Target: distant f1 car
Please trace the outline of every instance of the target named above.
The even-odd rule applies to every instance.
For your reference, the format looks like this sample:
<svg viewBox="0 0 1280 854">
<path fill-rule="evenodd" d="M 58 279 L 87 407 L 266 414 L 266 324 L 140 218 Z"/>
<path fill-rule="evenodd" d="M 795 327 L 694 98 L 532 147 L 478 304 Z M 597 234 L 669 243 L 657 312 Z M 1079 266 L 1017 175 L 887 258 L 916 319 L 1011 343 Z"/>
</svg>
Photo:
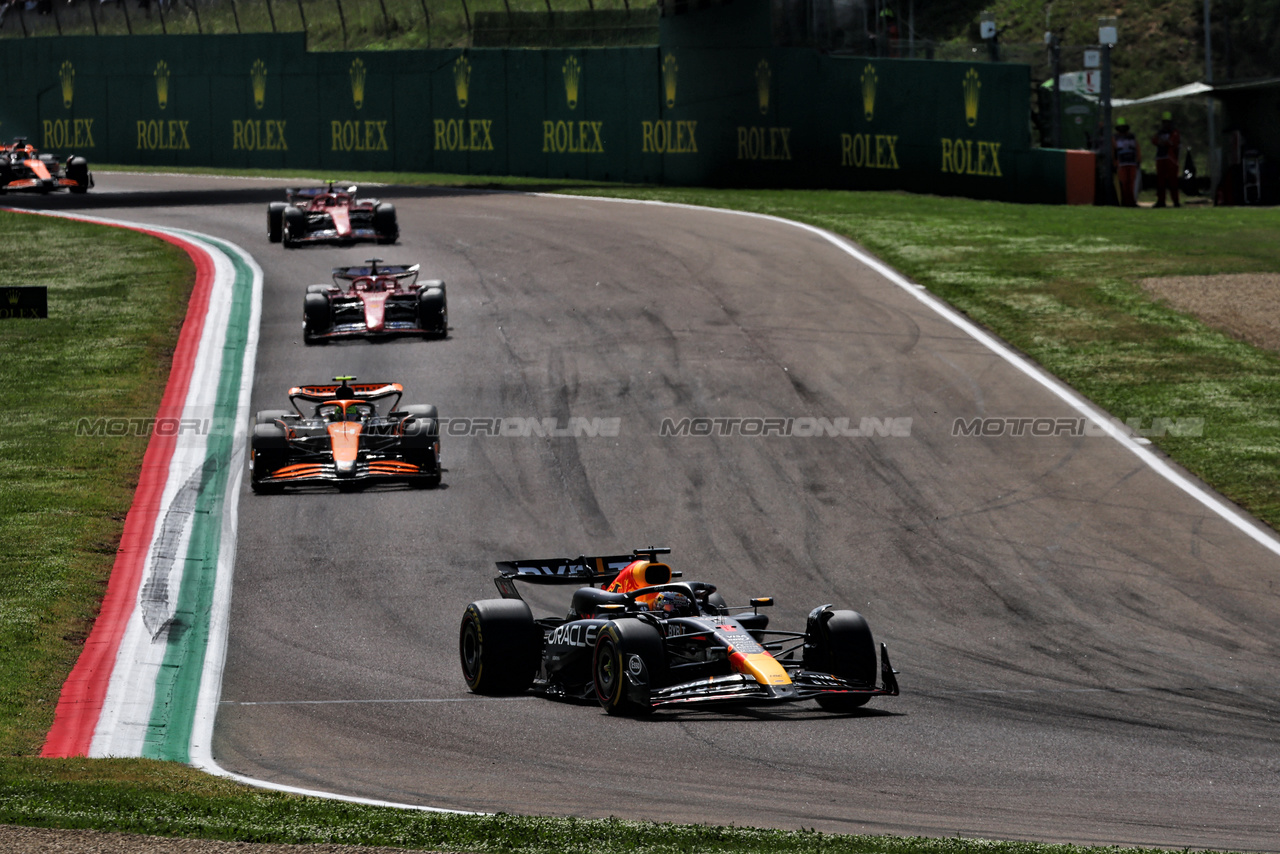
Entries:
<svg viewBox="0 0 1280 854">
<path fill-rule="evenodd" d="M 396 409 L 404 389 L 399 383 L 355 383 L 355 376 L 338 376 L 334 384 L 299 386 L 288 391 L 294 410 L 267 410 L 256 413 L 251 440 L 251 488 L 256 492 L 281 491 L 286 485 L 331 484 L 343 489 L 356 489 L 372 482 L 404 482 L 417 487 L 437 487 L 441 479 L 439 433 L 436 406 L 412 405 Z M 377 405 L 389 401 L 381 415 Z"/>
<path fill-rule="evenodd" d="M 768 618 L 757 609 L 774 603 L 772 598 L 752 599 L 747 606 L 729 608 L 712 583 L 672 581 L 681 576 L 656 558 L 670 549 L 651 548 L 624 555 L 499 562 L 496 583 L 502 598 L 469 603 L 460 626 L 460 659 L 467 686 L 478 694 L 515 695 L 531 688 L 550 698 L 596 699 L 609 714 L 644 714 L 656 709 L 727 703 L 764 704 L 814 699 L 824 710 L 848 711 L 877 696 L 897 696 L 900 690 L 884 644 L 877 650 L 869 628 L 861 614 L 824 605 L 812 610 L 803 633 L 768 630 Z M 578 585 L 567 617 L 534 618 L 516 583 Z"/>
<path fill-rule="evenodd" d="M 23 138 L 19 138 L 11 145 L 0 144 L 0 193 L 17 191 L 38 192 L 46 193 L 55 190 L 65 189 L 78 194 L 86 192 L 95 184 L 85 157 L 73 155 L 68 157 L 64 165 L 52 154 L 40 153 Z"/>
<path fill-rule="evenodd" d="M 373 240 L 380 244 L 396 243 L 399 233 L 394 206 L 374 198 L 357 198 L 357 185 L 341 185 L 330 180 L 324 188 L 286 189 L 286 202 L 269 203 L 267 218 L 269 242 L 282 242 L 286 248 L 312 243 L 350 243 L 363 240 Z"/>
<path fill-rule="evenodd" d="M 448 330 L 447 298 L 444 281 L 428 280 L 418 284 L 419 265 L 379 265 L 382 259 L 369 259 L 366 266 L 333 268 L 333 285 L 316 284 L 308 286 L 304 307 L 304 342 L 310 344 L 337 338 L 358 337 L 375 337 L 404 334 L 427 334 L 444 337 Z"/>
</svg>

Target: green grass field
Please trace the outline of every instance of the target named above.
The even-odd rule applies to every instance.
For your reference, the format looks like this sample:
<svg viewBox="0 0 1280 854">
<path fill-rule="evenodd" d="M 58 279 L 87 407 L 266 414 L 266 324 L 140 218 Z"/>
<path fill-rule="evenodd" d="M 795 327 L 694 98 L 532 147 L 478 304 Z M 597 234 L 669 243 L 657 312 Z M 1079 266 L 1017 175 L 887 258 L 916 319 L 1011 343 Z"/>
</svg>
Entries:
<svg viewBox="0 0 1280 854">
<path fill-rule="evenodd" d="M 1025 843 L 840 836 L 813 833 L 546 818 L 448 816 L 373 808 L 257 791 L 177 765 L 141 760 L 43 760 L 36 758 L 63 680 L 76 657 L 105 584 L 143 453 L 145 437 L 76 437 L 74 424 L 81 415 L 145 417 L 155 413 L 193 275 L 185 256 L 167 244 L 125 231 L 0 212 L 9 240 L 0 243 L 0 286 L 37 283 L 50 286 L 50 320 L 0 322 L 0 540 L 10 547 L 0 570 L 0 823 L 102 829 L 244 841 L 358 843 L 456 851 L 843 852 L 1075 854 L 1086 849 Z M 1218 333 L 1147 298 L 1136 283 L 1145 276 L 1280 270 L 1280 211 L 1198 208 L 1164 211 L 1024 206 L 887 193 L 680 190 L 440 176 L 353 176 L 353 179 L 528 189 L 532 187 L 740 208 L 789 217 L 848 235 L 1045 365 L 1112 413 L 1124 418 L 1204 417 L 1204 436 L 1156 439 L 1166 452 L 1275 527 L 1280 521 L 1276 467 L 1280 359 Z"/>
</svg>

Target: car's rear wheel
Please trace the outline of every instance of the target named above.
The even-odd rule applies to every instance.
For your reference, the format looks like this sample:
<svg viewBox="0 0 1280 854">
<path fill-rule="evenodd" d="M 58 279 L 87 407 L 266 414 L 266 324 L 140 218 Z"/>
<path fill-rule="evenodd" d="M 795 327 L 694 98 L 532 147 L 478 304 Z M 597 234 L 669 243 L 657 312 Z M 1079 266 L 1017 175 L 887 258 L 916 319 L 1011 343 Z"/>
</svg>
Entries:
<svg viewBox="0 0 1280 854">
<path fill-rule="evenodd" d="M 442 281 L 429 281 L 420 286 L 418 293 L 418 326 L 425 331 L 432 331 L 442 337 L 447 335 L 448 325 L 447 295 Z"/>
<path fill-rule="evenodd" d="M 314 336 L 320 335 L 328 331 L 332 325 L 332 309 L 328 295 L 315 293 L 307 293 L 304 298 L 304 343 L 315 343 Z"/>
<path fill-rule="evenodd" d="M 647 686 L 649 691 L 664 684 L 667 670 L 665 651 L 661 634 L 657 628 L 635 619 L 614 620 L 601 629 L 597 637 L 592 670 L 597 699 L 608 714 L 636 716 L 651 713 L 652 707 L 647 700 L 636 697 L 632 687 L 632 679 Z"/>
<path fill-rule="evenodd" d="M 388 203 L 381 203 L 375 207 L 373 215 L 373 227 L 377 235 L 377 244 L 390 244 L 395 243 L 399 235 L 396 212 L 394 206 Z"/>
<path fill-rule="evenodd" d="M 853 610 L 822 611 L 808 626 L 804 656 L 804 669 L 833 674 L 847 681 L 874 688 L 878 672 L 878 660 L 872 633 L 864 617 Z M 817 701 L 822 708 L 831 711 L 846 711 L 865 705 L 870 699 L 869 695 L 832 694 L 818 697 Z"/>
<path fill-rule="evenodd" d="M 496 599 L 470 603 L 465 610 L 460 627 L 459 644 L 460 659 L 465 681 L 472 692 L 485 695 L 513 695 L 522 693 L 530 687 L 537 672 L 542 647 L 541 630 L 535 622 L 527 602 L 513 599 Z"/>
<path fill-rule="evenodd" d="M 283 212 L 283 226 L 282 241 L 285 248 L 293 248 L 297 246 L 297 241 L 305 237 L 306 227 L 306 218 L 304 212 L 293 206 L 287 206 Z"/>
<path fill-rule="evenodd" d="M 274 243 L 281 243 L 284 232 L 284 215 L 287 205 L 282 202 L 269 203 L 267 214 L 267 231 L 269 242 Z"/>
</svg>

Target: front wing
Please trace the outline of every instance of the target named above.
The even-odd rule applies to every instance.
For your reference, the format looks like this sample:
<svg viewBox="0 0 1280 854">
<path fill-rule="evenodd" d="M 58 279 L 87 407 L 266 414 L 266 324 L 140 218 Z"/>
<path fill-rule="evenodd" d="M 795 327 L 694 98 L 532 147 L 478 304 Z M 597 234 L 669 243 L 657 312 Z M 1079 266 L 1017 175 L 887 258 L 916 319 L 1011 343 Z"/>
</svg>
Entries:
<svg viewBox="0 0 1280 854">
<path fill-rule="evenodd" d="M 792 684 L 779 686 L 762 685 L 749 675 L 737 674 L 704 678 L 652 690 L 627 672 L 631 697 L 636 703 L 654 708 L 732 703 L 745 704 L 765 704 L 795 702 L 826 696 L 898 696 L 899 689 L 886 647 L 881 643 L 880 650 L 881 687 L 869 686 L 852 683 L 834 675 L 801 670 L 792 673 Z"/>
<path fill-rule="evenodd" d="M 439 335 L 442 330 L 426 329 L 411 321 L 390 321 L 385 323 L 382 330 L 372 331 L 363 323 L 354 323 L 336 324 L 324 332 L 314 333 L 304 332 L 307 341 L 331 340 L 351 338 L 372 338 L 410 334 L 427 335 Z"/>
<path fill-rule="evenodd" d="M 310 461 L 289 463 L 274 470 L 268 476 L 253 480 L 253 486 L 277 486 L 319 484 L 339 485 L 353 483 L 435 481 L 439 479 L 439 467 L 426 467 L 400 460 L 389 458 L 357 462 L 353 474 L 340 475 L 333 461 Z"/>
<path fill-rule="evenodd" d="M 312 243 L 345 243 L 366 240 L 377 241 L 380 236 L 376 230 L 371 227 L 353 227 L 349 234 L 340 234 L 337 230 L 332 228 L 309 230 L 305 235 L 290 239 L 290 243 L 294 245 L 300 245 Z"/>
</svg>

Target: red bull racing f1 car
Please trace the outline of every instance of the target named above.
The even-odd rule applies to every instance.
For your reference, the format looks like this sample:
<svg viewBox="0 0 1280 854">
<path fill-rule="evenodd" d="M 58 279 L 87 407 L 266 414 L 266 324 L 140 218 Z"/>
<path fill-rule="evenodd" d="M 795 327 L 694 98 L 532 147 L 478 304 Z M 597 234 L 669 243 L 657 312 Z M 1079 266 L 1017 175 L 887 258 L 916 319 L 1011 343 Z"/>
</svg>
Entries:
<svg viewBox="0 0 1280 854">
<path fill-rule="evenodd" d="M 685 580 L 656 558 L 670 549 L 639 549 L 630 555 L 499 562 L 496 583 L 502 598 L 469 603 L 460 626 L 460 659 L 467 687 L 479 694 L 514 695 L 532 688 L 548 697 L 598 701 L 609 714 L 644 714 L 656 709 L 727 703 L 761 704 L 814 700 L 824 709 L 843 712 L 863 705 L 875 696 L 897 696 L 900 690 L 884 644 L 877 650 L 866 620 L 856 612 L 825 605 L 811 610 L 804 632 L 772 631 L 760 609 L 774 600 L 760 597 L 741 607 L 729 607 L 712 584 Z M 535 617 L 517 589 L 519 583 L 577 585 L 567 617 Z"/>
<path fill-rule="evenodd" d="M 270 492 L 297 485 L 335 485 L 342 489 L 356 489 L 373 482 L 404 482 L 417 487 L 437 487 L 441 478 L 439 435 L 436 406 L 412 405 L 396 409 L 404 390 L 398 383 L 355 383 L 355 376 L 335 377 L 334 384 L 301 386 L 290 389 L 289 398 L 295 410 L 269 410 L 257 412 L 252 429 L 250 461 L 251 487 L 256 492 Z"/>
<path fill-rule="evenodd" d="M 376 337 L 407 334 L 424 334 L 442 337 L 448 333 L 448 316 L 445 283 L 440 280 L 428 280 L 418 284 L 419 265 L 380 265 L 382 259 L 370 259 L 366 266 L 333 268 L 333 285 L 318 284 L 308 286 L 304 307 L 304 341 L 308 344 L 349 337 Z"/>
<path fill-rule="evenodd" d="M 357 187 L 330 181 L 325 188 L 286 189 L 286 202 L 270 202 L 267 215 L 269 241 L 290 248 L 311 243 L 351 243 L 363 240 L 373 240 L 381 244 L 396 243 L 399 233 L 394 206 L 374 198 L 357 198 Z"/>
<path fill-rule="evenodd" d="M 77 194 L 86 192 L 94 183 L 86 158 L 73 155 L 67 158 L 64 165 L 52 154 L 40 153 L 23 138 L 19 138 L 11 146 L 0 145 L 0 193 L 18 191 L 47 193 L 51 191 L 64 189 Z"/>
</svg>

